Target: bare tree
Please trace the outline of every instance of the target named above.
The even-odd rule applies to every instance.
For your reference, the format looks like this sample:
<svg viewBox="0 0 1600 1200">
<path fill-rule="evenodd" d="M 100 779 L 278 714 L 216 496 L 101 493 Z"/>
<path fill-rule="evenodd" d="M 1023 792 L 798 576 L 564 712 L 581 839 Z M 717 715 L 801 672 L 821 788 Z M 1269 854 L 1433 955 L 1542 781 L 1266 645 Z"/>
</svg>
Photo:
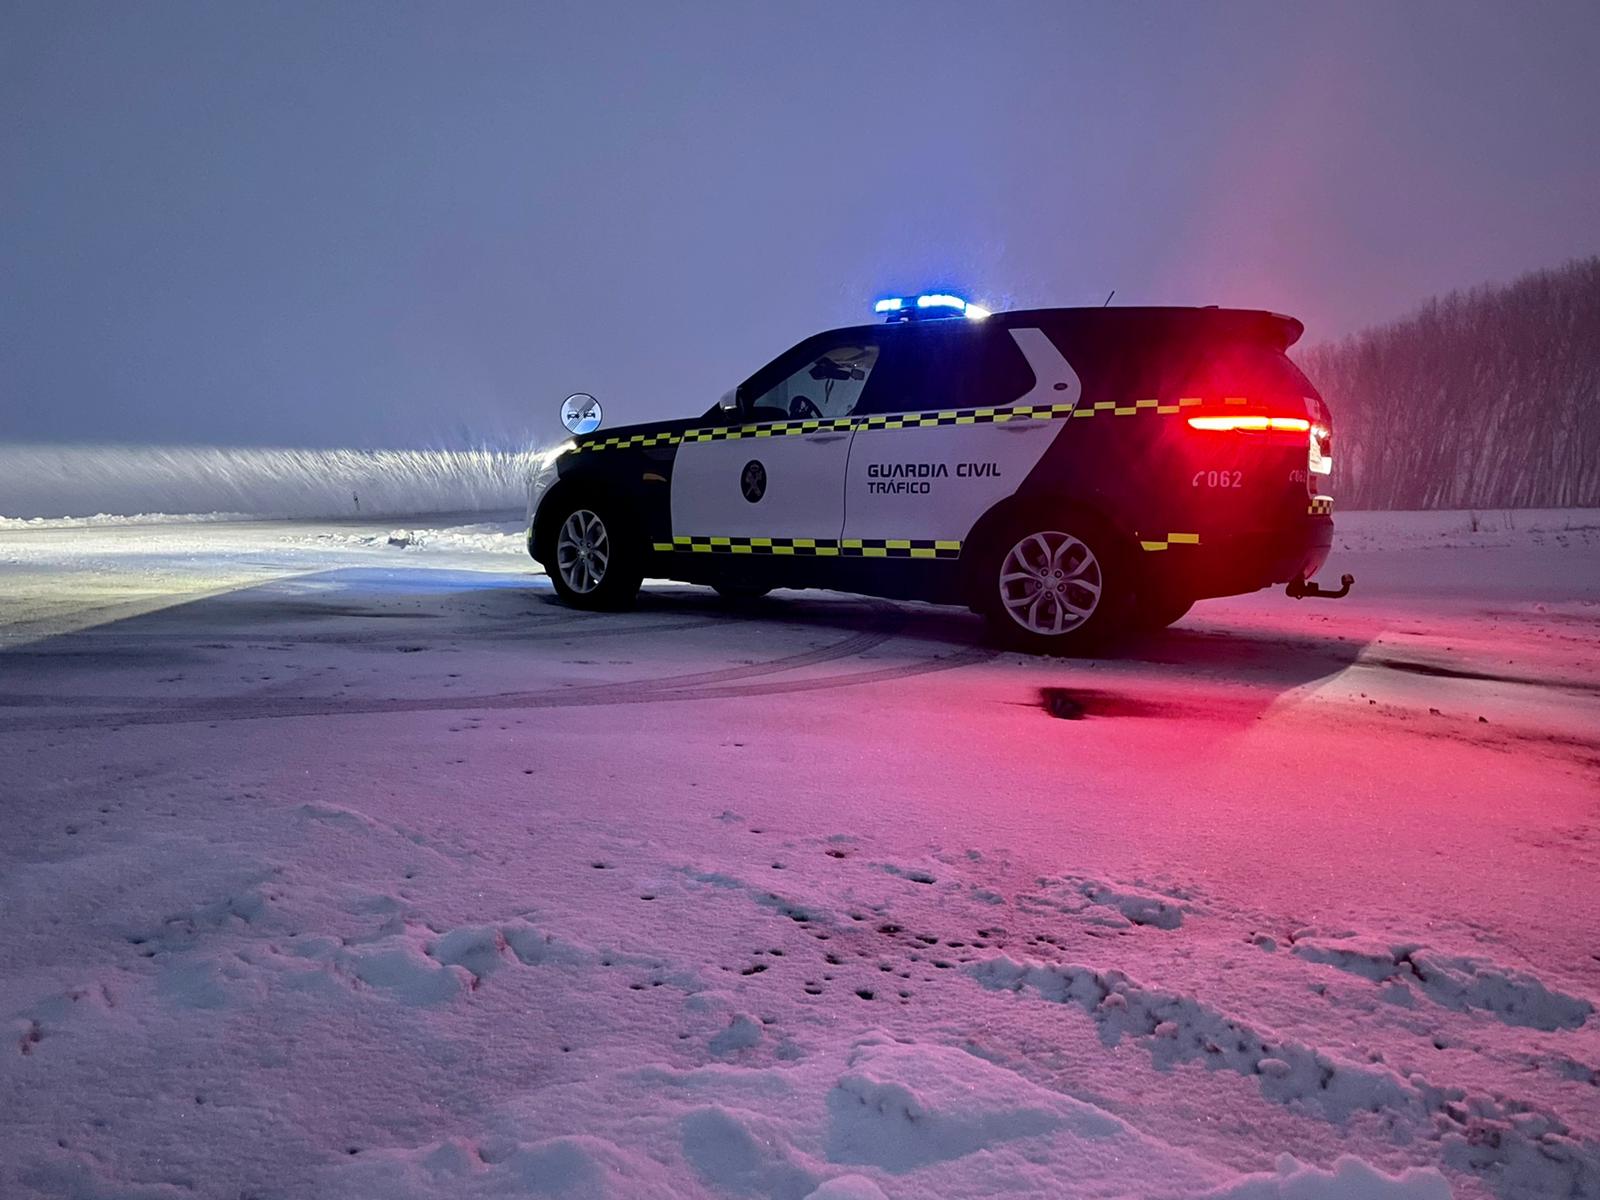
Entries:
<svg viewBox="0 0 1600 1200">
<path fill-rule="evenodd" d="M 1335 493 L 1346 508 L 1600 507 L 1600 256 L 1525 276 L 1509 285 L 1479 288 L 1431 300 L 1410 317 L 1301 352 L 1296 356 L 1331 405 L 1336 423 Z"/>
</svg>

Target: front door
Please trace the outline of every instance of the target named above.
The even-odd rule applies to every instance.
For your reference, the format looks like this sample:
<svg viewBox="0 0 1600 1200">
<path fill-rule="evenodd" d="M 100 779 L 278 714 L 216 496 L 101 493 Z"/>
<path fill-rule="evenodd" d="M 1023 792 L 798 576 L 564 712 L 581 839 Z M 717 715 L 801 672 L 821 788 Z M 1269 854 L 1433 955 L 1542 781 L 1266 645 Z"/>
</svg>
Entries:
<svg viewBox="0 0 1600 1200">
<path fill-rule="evenodd" d="M 730 425 L 689 430 L 678 449 L 670 482 L 672 531 L 679 548 L 748 553 L 799 551 L 836 555 L 844 525 L 844 483 L 852 433 L 852 417 L 880 356 L 877 342 L 858 333 L 838 341 L 802 344 L 793 359 L 785 358 L 741 391 L 739 413 Z M 752 539 L 776 542 L 778 546 L 753 544 Z"/>
</svg>

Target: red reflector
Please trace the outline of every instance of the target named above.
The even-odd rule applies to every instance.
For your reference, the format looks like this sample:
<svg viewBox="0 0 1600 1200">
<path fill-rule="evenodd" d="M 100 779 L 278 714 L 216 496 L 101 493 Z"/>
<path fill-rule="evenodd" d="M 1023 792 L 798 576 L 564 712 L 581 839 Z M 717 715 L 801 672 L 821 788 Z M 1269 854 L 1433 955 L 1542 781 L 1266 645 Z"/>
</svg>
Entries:
<svg viewBox="0 0 1600 1200">
<path fill-rule="evenodd" d="M 1236 416 L 1197 416 L 1188 418 L 1188 424 L 1195 429 L 1223 431 L 1265 431 L 1308 432 L 1311 427 L 1310 421 L 1304 418 L 1292 417 L 1270 417 L 1258 415 L 1240 415 Z"/>
</svg>

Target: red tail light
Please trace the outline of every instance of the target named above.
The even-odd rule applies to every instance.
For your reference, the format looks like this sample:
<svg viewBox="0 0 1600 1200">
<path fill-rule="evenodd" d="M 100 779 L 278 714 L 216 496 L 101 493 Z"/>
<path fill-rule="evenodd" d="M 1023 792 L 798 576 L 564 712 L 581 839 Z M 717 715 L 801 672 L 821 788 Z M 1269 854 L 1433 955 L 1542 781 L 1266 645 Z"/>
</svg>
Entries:
<svg viewBox="0 0 1600 1200">
<path fill-rule="evenodd" d="M 1196 416 L 1188 418 L 1188 424 L 1197 430 L 1220 431 L 1274 431 L 1307 433 L 1311 428 L 1311 422 L 1305 418 L 1239 414 L 1241 415 Z"/>
</svg>

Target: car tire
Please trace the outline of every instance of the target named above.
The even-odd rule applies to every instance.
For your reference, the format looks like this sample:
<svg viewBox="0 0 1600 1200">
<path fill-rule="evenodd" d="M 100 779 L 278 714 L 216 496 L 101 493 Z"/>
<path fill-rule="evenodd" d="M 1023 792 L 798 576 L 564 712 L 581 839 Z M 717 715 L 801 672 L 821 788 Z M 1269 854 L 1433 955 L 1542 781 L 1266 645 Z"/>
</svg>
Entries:
<svg viewBox="0 0 1600 1200">
<path fill-rule="evenodd" d="M 1072 513 L 1009 521 L 991 538 L 977 570 L 978 601 L 994 639 L 1009 648 L 1037 654 L 1078 655 L 1099 651 L 1125 630 L 1131 596 L 1131 573 L 1126 544 L 1107 525 L 1085 513 Z"/>
<path fill-rule="evenodd" d="M 549 577 L 560 600 L 573 607 L 591 610 L 618 610 L 630 606 L 637 596 L 643 576 L 642 557 L 637 538 L 612 505 L 579 496 L 563 505 L 552 536 Z"/>
</svg>

